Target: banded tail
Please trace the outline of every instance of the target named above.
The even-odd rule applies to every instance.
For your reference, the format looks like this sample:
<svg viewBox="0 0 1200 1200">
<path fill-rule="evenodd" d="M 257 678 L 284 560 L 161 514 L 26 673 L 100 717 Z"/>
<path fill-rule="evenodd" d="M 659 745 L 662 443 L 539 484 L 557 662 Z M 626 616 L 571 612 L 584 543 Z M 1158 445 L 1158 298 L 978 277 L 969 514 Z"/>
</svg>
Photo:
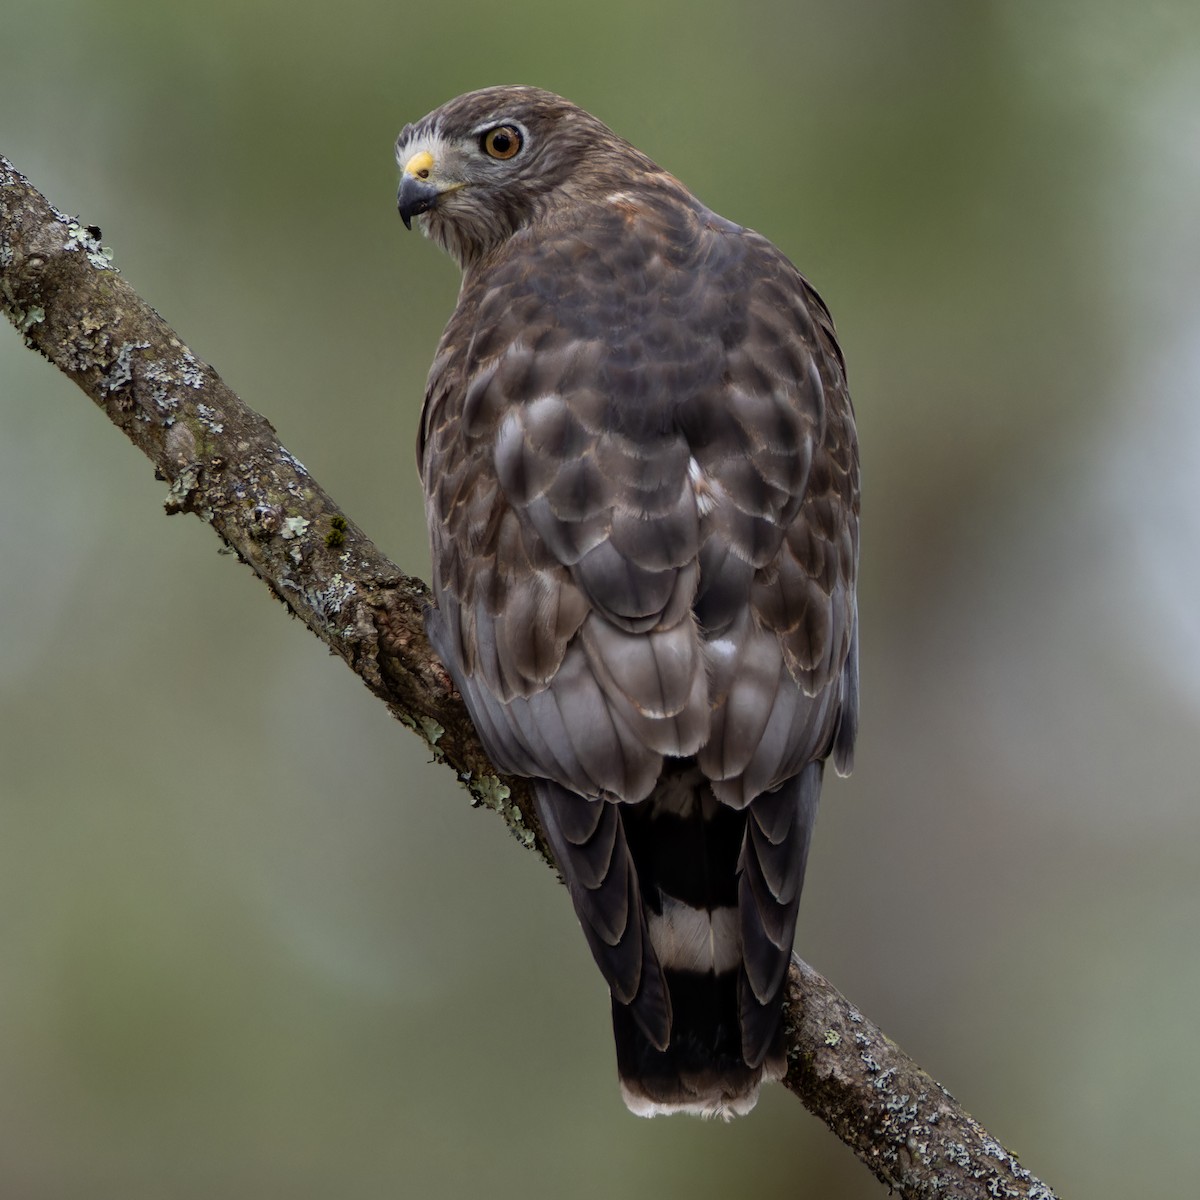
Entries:
<svg viewBox="0 0 1200 1200">
<path fill-rule="evenodd" d="M 820 792 L 822 762 L 810 763 L 800 775 L 738 809 L 718 802 L 700 771 L 689 760 L 676 760 L 647 800 L 633 804 L 585 799 L 545 780 L 537 783 L 538 810 L 593 954 L 610 987 L 618 1070 L 625 1104 L 638 1116 L 685 1112 L 728 1119 L 753 1109 L 762 1081 L 780 1079 L 787 1069 L 782 1027 L 782 1004 L 806 859 Z"/>
</svg>

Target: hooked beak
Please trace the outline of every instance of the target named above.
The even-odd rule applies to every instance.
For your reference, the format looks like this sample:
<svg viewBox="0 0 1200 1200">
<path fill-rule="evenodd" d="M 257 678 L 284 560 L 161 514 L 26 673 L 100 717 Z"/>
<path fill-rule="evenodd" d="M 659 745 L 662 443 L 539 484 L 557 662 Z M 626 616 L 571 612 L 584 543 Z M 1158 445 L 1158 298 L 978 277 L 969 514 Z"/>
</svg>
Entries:
<svg viewBox="0 0 1200 1200">
<path fill-rule="evenodd" d="M 438 188 L 432 184 L 413 175 L 405 174 L 400 185 L 397 198 L 398 211 L 406 228 L 411 230 L 411 218 L 424 213 L 435 207 L 439 194 Z"/>
<path fill-rule="evenodd" d="M 428 180 L 434 165 L 433 156 L 426 151 L 420 151 L 412 156 L 405 164 L 397 198 L 398 210 L 406 228 L 411 230 L 411 218 L 431 210 L 436 204 L 441 189 Z"/>
</svg>

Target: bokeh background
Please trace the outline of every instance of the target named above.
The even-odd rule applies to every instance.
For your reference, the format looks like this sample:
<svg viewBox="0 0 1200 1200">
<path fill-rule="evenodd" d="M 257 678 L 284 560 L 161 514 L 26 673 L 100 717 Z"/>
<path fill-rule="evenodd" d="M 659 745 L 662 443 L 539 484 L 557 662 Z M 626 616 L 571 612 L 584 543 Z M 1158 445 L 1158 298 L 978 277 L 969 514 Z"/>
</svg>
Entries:
<svg viewBox="0 0 1200 1200">
<path fill-rule="evenodd" d="M 856 775 L 829 783 L 799 927 L 799 949 L 1064 1196 L 1119 1197 L 1190 1192 L 1200 1065 L 1200 404 L 1200 6 L 1173 1 L 615 0 L 599 5 L 218 0 L 201 6 L 91 0 L 3 0 L 0 147 L 61 208 L 101 226 L 126 277 L 256 409 L 356 520 L 409 571 L 427 573 L 413 440 L 425 372 L 458 286 L 453 265 L 396 220 L 391 143 L 400 126 L 461 91 L 496 82 L 537 82 L 587 105 L 730 217 L 766 232 L 807 272 L 833 309 L 849 362 L 865 462 L 862 734 Z M 363 689 L 196 520 L 162 516 L 165 486 L 81 394 L 4 327 L 0 344 L 0 1195 L 22 1197 L 575 1197 L 882 1196 L 883 1190 L 793 1098 L 773 1088 L 752 1118 L 727 1127 L 627 1117 L 617 1095 L 604 991 L 562 891 Z"/>
</svg>

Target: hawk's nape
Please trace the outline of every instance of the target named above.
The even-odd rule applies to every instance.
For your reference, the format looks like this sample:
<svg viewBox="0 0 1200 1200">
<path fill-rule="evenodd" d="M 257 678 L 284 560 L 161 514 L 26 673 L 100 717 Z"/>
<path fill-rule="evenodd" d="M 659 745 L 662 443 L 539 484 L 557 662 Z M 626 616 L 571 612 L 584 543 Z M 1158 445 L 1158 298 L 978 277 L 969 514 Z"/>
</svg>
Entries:
<svg viewBox="0 0 1200 1200">
<path fill-rule="evenodd" d="M 857 721 L 858 452 L 843 363 L 826 306 L 788 260 L 765 239 L 710 212 L 670 175 L 579 107 L 540 89 L 498 86 L 454 99 L 400 133 L 398 209 L 459 261 L 464 283 L 429 376 L 417 450 L 426 493 L 436 604 L 428 622 L 431 641 L 459 687 L 496 767 L 533 779 L 538 811 L 592 952 L 611 991 L 619 1073 L 626 1104 L 642 1115 L 681 1111 L 729 1117 L 752 1108 L 762 1081 L 785 1073 L 780 1007 L 825 759 L 849 771 Z"/>
</svg>

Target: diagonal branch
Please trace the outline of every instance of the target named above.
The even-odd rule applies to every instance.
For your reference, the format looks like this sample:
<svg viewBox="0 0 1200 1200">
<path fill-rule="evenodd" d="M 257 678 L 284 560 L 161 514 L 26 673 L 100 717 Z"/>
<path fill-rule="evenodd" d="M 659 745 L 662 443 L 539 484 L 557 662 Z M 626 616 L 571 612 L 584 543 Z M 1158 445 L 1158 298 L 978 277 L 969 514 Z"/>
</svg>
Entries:
<svg viewBox="0 0 1200 1200">
<path fill-rule="evenodd" d="M 429 589 L 387 559 L 282 445 L 268 421 L 245 406 L 118 274 L 96 228 L 81 225 L 56 210 L 0 156 L 0 306 L 27 343 L 75 381 L 150 460 L 168 485 L 167 513 L 191 512 L 206 521 L 287 607 L 350 666 L 403 723 L 415 730 L 470 790 L 477 803 L 497 809 L 518 839 L 550 861 L 524 780 L 497 775 L 482 748 L 459 696 L 426 640 L 422 623 Z M 907 1197 L 1021 1197 L 1054 1200 L 1052 1191 L 1033 1177 L 938 1085 L 816 972 L 796 959 L 789 980 L 789 1090 L 843 1139 L 882 1182 Z"/>
</svg>

